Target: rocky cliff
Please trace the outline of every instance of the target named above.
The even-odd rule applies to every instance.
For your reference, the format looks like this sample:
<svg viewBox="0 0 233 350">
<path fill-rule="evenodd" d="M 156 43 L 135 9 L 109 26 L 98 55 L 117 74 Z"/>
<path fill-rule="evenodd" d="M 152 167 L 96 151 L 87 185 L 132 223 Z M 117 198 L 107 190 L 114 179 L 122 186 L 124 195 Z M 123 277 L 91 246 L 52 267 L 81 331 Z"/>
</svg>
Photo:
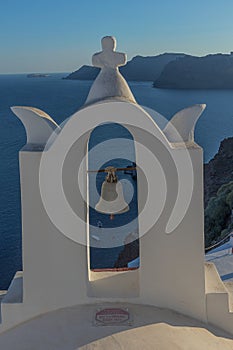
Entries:
<svg viewBox="0 0 233 350">
<path fill-rule="evenodd" d="M 128 244 L 126 244 L 120 253 L 116 262 L 115 263 L 114 267 L 117 268 L 127 267 L 129 262 L 139 257 L 139 240 L 136 240 Z"/>
<path fill-rule="evenodd" d="M 233 53 L 229 54 L 218 54 L 208 55 L 204 57 L 184 56 L 167 64 L 158 79 L 154 81 L 154 87 L 160 88 L 179 89 L 233 89 Z"/>
<path fill-rule="evenodd" d="M 220 145 L 218 153 L 214 157 L 214 158 L 204 165 L 204 189 L 205 207 L 208 203 L 210 198 L 216 195 L 219 188 L 224 184 L 228 183 L 233 180 L 233 137 L 231 137 L 223 140 Z"/>
</svg>

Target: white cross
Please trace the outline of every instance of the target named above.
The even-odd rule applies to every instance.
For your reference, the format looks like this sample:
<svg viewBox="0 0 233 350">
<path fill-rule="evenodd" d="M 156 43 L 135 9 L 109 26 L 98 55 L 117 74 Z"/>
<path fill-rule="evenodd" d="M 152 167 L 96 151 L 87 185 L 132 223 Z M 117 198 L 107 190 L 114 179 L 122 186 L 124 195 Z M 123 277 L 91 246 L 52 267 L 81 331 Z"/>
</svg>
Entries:
<svg viewBox="0 0 233 350">
<path fill-rule="evenodd" d="M 117 52 L 115 52 L 116 46 L 116 39 L 111 36 L 107 36 L 102 38 L 101 42 L 102 46 L 102 51 L 97 53 L 93 55 L 92 60 L 92 62 L 93 66 L 101 68 L 108 68 L 117 69 L 117 67 L 125 65 L 127 58 L 126 59 L 126 54 Z"/>
</svg>

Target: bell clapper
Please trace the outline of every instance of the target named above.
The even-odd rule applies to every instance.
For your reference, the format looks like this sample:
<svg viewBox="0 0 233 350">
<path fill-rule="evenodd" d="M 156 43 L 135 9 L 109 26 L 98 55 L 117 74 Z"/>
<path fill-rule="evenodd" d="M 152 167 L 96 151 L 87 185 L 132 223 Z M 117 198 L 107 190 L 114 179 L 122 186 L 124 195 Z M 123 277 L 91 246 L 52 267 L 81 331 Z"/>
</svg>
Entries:
<svg viewBox="0 0 233 350">
<path fill-rule="evenodd" d="M 114 167 L 110 166 L 105 169 L 105 170 L 107 173 L 106 179 L 105 180 L 109 183 L 117 183 L 118 180 L 116 174 L 116 170 L 118 170 Z"/>
<path fill-rule="evenodd" d="M 114 218 L 114 214 L 110 214 L 110 220 L 113 220 Z"/>
</svg>

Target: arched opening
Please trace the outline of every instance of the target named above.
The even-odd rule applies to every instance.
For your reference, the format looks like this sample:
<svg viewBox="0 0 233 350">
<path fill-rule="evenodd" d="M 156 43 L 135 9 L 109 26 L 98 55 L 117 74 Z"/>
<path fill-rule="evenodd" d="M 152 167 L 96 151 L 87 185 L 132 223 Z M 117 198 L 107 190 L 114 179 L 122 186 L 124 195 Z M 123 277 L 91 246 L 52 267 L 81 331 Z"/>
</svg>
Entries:
<svg viewBox="0 0 233 350">
<path fill-rule="evenodd" d="M 90 270 L 95 271 L 119 271 L 139 268 L 138 209 L 137 170 L 129 168 L 136 167 L 136 160 L 133 136 L 124 126 L 116 123 L 104 123 L 95 128 L 91 133 L 88 144 L 88 198 L 87 202 L 88 220 L 88 240 L 89 244 L 88 248 L 89 264 Z M 100 202 L 102 193 L 101 192 L 103 184 L 106 179 L 107 172 L 96 172 L 105 169 L 110 166 L 118 169 L 122 168 L 126 170 L 116 171 L 117 180 L 122 185 L 123 197 L 128 206 L 128 210 L 118 213 L 110 214 L 106 212 L 100 212 L 96 205 Z"/>
</svg>

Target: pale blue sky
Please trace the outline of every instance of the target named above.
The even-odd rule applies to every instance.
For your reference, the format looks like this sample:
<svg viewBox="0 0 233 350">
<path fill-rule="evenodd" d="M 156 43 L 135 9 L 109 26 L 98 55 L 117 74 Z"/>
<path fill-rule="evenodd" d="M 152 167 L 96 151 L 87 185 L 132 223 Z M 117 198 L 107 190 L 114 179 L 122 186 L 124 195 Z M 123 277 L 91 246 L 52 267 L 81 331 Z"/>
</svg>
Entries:
<svg viewBox="0 0 233 350">
<path fill-rule="evenodd" d="M 75 70 L 83 64 L 90 64 L 92 54 L 100 49 L 100 38 L 105 35 L 113 35 L 117 38 L 119 51 L 126 52 L 129 59 L 138 54 L 145 55 L 154 55 L 165 52 L 183 52 L 195 55 L 201 55 L 219 52 L 228 53 L 233 50 L 233 0 L 197 0 L 193 1 L 181 0 L 88 0 L 0 0 L 0 73 L 49 72 L 67 72 Z"/>
</svg>

